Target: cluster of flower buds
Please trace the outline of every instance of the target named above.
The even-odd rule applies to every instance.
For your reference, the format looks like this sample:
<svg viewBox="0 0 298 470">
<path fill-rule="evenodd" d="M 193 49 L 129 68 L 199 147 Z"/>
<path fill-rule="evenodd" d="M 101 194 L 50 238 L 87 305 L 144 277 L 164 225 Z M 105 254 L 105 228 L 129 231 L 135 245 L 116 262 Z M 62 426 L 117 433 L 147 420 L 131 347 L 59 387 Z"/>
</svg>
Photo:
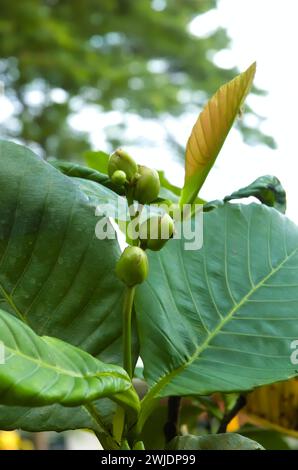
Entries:
<svg viewBox="0 0 298 470">
<path fill-rule="evenodd" d="M 174 231 L 174 224 L 173 219 L 166 213 L 162 215 L 154 215 L 140 225 L 139 230 L 139 240 L 140 246 L 128 246 L 123 252 L 116 266 L 116 276 L 129 287 L 132 287 L 143 282 L 147 278 L 148 272 L 148 260 L 145 249 L 156 251 L 160 250 L 173 235 Z M 152 203 L 158 197 L 160 189 L 160 182 L 158 173 L 156 170 L 137 164 L 132 157 L 121 149 L 117 149 L 110 157 L 108 165 L 108 171 L 110 179 L 117 185 L 129 189 L 133 199 L 144 205 Z"/>
<path fill-rule="evenodd" d="M 118 149 L 110 156 L 108 166 L 108 174 L 112 181 L 117 185 L 121 186 L 126 185 L 133 189 L 133 199 L 142 204 L 148 204 L 155 200 L 158 196 L 160 188 L 160 183 L 159 176 L 156 170 L 137 164 L 132 157 L 121 149 Z"/>
<path fill-rule="evenodd" d="M 128 154 L 121 149 L 118 149 L 110 156 L 108 164 L 108 172 L 109 176 L 112 180 L 116 175 L 116 180 L 120 170 L 122 175 L 124 172 L 125 177 L 125 181 L 130 182 L 134 177 L 137 172 L 138 167 L 136 163 L 129 154 Z"/>
</svg>

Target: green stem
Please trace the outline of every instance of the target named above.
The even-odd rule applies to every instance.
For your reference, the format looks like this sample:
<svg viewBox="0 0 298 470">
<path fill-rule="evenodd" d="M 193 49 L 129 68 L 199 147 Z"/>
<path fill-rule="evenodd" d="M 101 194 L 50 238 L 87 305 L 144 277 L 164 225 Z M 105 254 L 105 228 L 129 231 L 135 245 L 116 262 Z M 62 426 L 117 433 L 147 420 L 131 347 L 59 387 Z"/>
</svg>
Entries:
<svg viewBox="0 0 298 470">
<path fill-rule="evenodd" d="M 121 450 L 131 450 L 130 446 L 129 445 L 127 440 L 125 438 L 122 443 L 120 451 Z"/>
<path fill-rule="evenodd" d="M 134 444 L 133 449 L 134 450 L 145 450 L 144 443 L 142 441 L 138 441 Z"/>
<path fill-rule="evenodd" d="M 122 439 L 122 436 L 125 424 L 125 411 L 122 407 L 118 405 L 113 420 L 113 436 L 116 442 L 120 443 Z"/>
<path fill-rule="evenodd" d="M 126 287 L 124 300 L 123 307 L 123 367 L 127 372 L 131 379 L 133 374 L 132 365 L 131 342 L 131 325 L 132 309 L 135 291 L 135 287 Z"/>
<path fill-rule="evenodd" d="M 133 187 L 127 187 L 126 192 L 126 196 L 128 207 L 129 208 L 130 208 L 134 205 L 133 192 Z"/>
<path fill-rule="evenodd" d="M 99 428 L 98 430 L 94 431 L 94 433 L 102 446 L 105 450 L 119 450 L 119 446 L 105 428 L 105 426 L 101 419 L 101 418 L 98 412 L 92 403 L 85 403 L 84 407 L 92 418 L 97 424 Z"/>
<path fill-rule="evenodd" d="M 139 219 L 142 211 L 143 206 L 139 204 L 138 208 L 135 212 L 134 209 L 133 188 L 129 186 L 126 190 L 126 197 L 129 210 L 130 220 L 132 223 L 135 219 Z M 132 240 L 127 232 L 126 235 L 126 239 L 127 243 L 133 246 L 139 246 L 139 238 L 133 239 Z M 138 222 L 136 226 L 136 231 L 138 231 Z"/>
</svg>

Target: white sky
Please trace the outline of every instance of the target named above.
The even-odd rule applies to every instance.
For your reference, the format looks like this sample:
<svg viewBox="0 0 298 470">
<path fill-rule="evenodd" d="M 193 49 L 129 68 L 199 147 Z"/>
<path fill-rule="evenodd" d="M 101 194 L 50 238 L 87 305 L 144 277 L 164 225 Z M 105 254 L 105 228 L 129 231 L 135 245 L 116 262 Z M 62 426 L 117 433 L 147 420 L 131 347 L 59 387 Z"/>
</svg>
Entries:
<svg viewBox="0 0 298 470">
<path fill-rule="evenodd" d="M 288 200 L 287 214 L 298 223 L 298 211 L 296 207 L 298 196 L 297 108 L 298 100 L 298 56 L 297 52 L 298 40 L 298 0 L 221 0 L 218 9 L 207 13 L 192 25 L 192 32 L 203 33 L 219 24 L 226 28 L 232 40 L 231 51 L 220 52 L 216 58 L 219 66 L 236 66 L 243 70 L 255 60 L 257 61 L 256 85 L 267 90 L 269 94 L 265 97 L 248 97 L 248 102 L 253 105 L 254 109 L 267 119 L 263 126 L 263 130 L 274 136 L 278 146 L 277 150 L 272 150 L 263 146 L 251 147 L 242 143 L 236 131 L 231 132 L 201 194 L 207 198 L 222 196 L 264 174 L 274 174 L 280 179 L 287 192 Z"/>
<path fill-rule="evenodd" d="M 219 25 L 225 27 L 232 40 L 231 50 L 218 53 L 215 57 L 217 64 L 223 67 L 237 66 L 243 72 L 253 61 L 257 61 L 256 85 L 269 91 L 266 97 L 248 97 L 248 101 L 258 113 L 267 118 L 261 129 L 274 136 L 278 146 L 276 151 L 263 146 L 250 147 L 244 144 L 238 132 L 232 130 L 202 190 L 202 196 L 209 200 L 222 197 L 251 182 L 260 175 L 273 174 L 279 177 L 287 192 L 288 198 L 288 215 L 298 223 L 298 211 L 295 206 L 298 195 L 298 174 L 297 136 L 298 134 L 296 109 L 298 102 L 298 59 L 297 55 L 298 35 L 298 0 L 220 0 L 218 9 L 210 11 L 193 22 L 191 26 L 192 33 L 201 36 L 207 34 Z M 140 163 L 144 162 L 165 170 L 172 181 L 183 184 L 183 172 L 180 166 L 171 159 L 170 153 L 166 149 L 162 130 L 156 122 L 150 120 L 142 127 L 136 116 L 125 116 L 130 125 L 127 136 L 133 140 L 139 137 L 142 141 L 148 135 L 156 137 L 155 149 L 145 143 L 143 148 L 126 147 Z M 112 112 L 105 115 L 103 124 L 102 116 L 93 107 L 87 107 L 70 122 L 77 129 L 90 131 L 94 148 L 105 149 L 102 125 L 115 124 L 123 119 L 120 113 Z M 186 116 L 183 122 L 168 118 L 166 124 L 184 145 L 197 116 Z M 0 106 L 0 121 L 6 118 L 11 111 L 9 102 L 2 96 Z"/>
</svg>

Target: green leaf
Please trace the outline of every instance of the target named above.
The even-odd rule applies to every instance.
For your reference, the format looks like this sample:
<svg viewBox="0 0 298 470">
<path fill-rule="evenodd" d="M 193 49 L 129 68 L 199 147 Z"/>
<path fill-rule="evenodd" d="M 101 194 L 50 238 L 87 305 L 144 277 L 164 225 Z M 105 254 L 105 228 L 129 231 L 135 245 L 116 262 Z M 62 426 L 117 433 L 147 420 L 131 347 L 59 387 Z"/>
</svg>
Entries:
<svg viewBox="0 0 298 470">
<path fill-rule="evenodd" d="M 181 204 L 192 203 L 202 186 L 217 157 L 234 121 L 242 107 L 246 97 L 252 85 L 257 64 L 253 63 L 247 70 L 220 88 L 209 101 L 201 113 L 193 128 L 186 147 L 185 166 L 185 180 L 180 201 Z"/>
<path fill-rule="evenodd" d="M 253 183 L 234 192 L 230 195 L 225 197 L 224 200 L 225 202 L 235 199 L 247 198 L 248 197 L 253 196 L 260 200 L 263 203 L 271 207 L 273 207 L 282 213 L 286 213 L 286 195 L 285 191 L 277 177 L 269 175 L 265 175 L 256 179 Z"/>
<path fill-rule="evenodd" d="M 250 439 L 234 433 L 227 433 L 225 434 L 210 435 L 200 436 L 188 435 L 176 437 L 171 441 L 167 448 L 169 450 L 265 450 L 259 443 Z"/>
<path fill-rule="evenodd" d="M 102 431 L 97 422 L 89 415 L 88 411 L 84 405 L 70 408 L 55 404 L 47 406 L 37 407 L 8 406 L 0 405 L 0 429 L 5 430 L 21 429 L 30 432 L 55 431 L 59 432 L 67 430 L 78 429 L 91 429 L 97 432 Z"/>
<path fill-rule="evenodd" d="M 88 166 L 104 174 L 108 174 L 108 166 L 109 154 L 106 153 L 102 151 L 86 151 L 84 154 L 84 159 Z"/>
<path fill-rule="evenodd" d="M 24 147 L 8 142 L 0 141 L 0 182 L 1 186 L 0 201 L 1 224 L 0 229 L 0 293 L 1 307 L 21 319 L 40 335 L 54 336 L 69 342 L 110 363 L 121 363 L 121 305 L 124 288 L 114 273 L 114 267 L 120 255 L 120 249 L 116 238 L 100 240 L 95 236 L 95 228 L 99 218 L 95 216 L 94 205 L 71 179 L 43 161 L 39 160 L 32 152 Z M 102 187 L 95 182 L 99 193 Z M 103 191 L 104 199 L 107 190 L 105 187 Z"/>
<path fill-rule="evenodd" d="M 69 407 L 57 404 L 50 405 L 46 406 L 34 407 L 8 406 L 0 405 L 0 429 L 10 430 L 21 429 L 30 432 L 53 431 L 61 432 L 62 431 L 76 429 L 90 429 L 96 432 L 101 432 L 109 427 L 112 404 L 108 398 L 93 401 L 91 409 L 85 405 Z M 102 422 L 101 427 L 98 420 Z"/>
<path fill-rule="evenodd" d="M 40 337 L 21 321 L 0 309 L 0 341 L 2 345 L 4 354 L 4 360 L 0 367 L 0 400 L 2 404 L 23 406 L 27 405 L 38 406 L 56 403 L 66 406 L 75 406 L 95 400 L 99 398 L 121 393 L 131 388 L 131 382 L 126 372 L 118 366 L 105 364 L 80 349 L 53 337 Z"/>
<path fill-rule="evenodd" d="M 68 430 L 87 429 L 94 431 L 105 449 L 119 448 L 113 439 L 111 431 L 111 405 L 117 406 L 107 398 L 103 398 L 92 403 L 73 407 L 67 407 L 55 404 L 47 406 L 37 407 L 4 406 L 0 404 L 0 429 L 10 430 L 19 429 L 30 432 L 54 431 L 59 432 Z"/>
<path fill-rule="evenodd" d="M 283 435 L 275 431 L 271 431 L 249 426 L 250 425 L 246 425 L 241 428 L 241 434 L 250 439 L 256 440 L 258 442 L 267 450 L 291 450 L 291 447 Z"/>
<path fill-rule="evenodd" d="M 208 202 L 204 205 L 204 209 L 203 207 L 204 212 L 208 212 L 217 208 L 224 205 L 224 201 L 222 200 L 213 200 Z"/>
<path fill-rule="evenodd" d="M 66 162 L 59 160 L 52 159 L 48 161 L 49 163 L 64 174 L 72 178 L 76 179 L 92 181 L 112 190 L 116 193 L 122 195 L 124 194 L 124 189 L 116 185 L 110 180 L 109 176 L 91 168 L 87 167 L 71 162 Z"/>
<path fill-rule="evenodd" d="M 136 290 L 136 309 L 145 378 L 152 388 L 143 402 L 144 410 L 153 398 L 174 395 L 207 395 L 214 392 L 229 392 L 250 390 L 258 386 L 286 379 L 297 375 L 297 369 L 291 362 L 291 342 L 298 337 L 298 227 L 279 212 L 264 205 L 254 204 L 248 205 L 227 204 L 204 214 L 204 242 L 201 250 L 185 251 L 185 239 L 170 240 L 159 253 L 148 253 L 150 267 L 148 280 Z"/>
<path fill-rule="evenodd" d="M 96 186 L 97 201 L 110 201 L 112 196 L 117 197 L 112 191 L 93 181 L 65 176 L 46 162 L 40 160 L 28 149 L 10 142 L 0 141 L 0 181 L 1 185 L 0 202 L 1 221 L 0 226 L 0 307 L 26 322 L 39 335 L 55 336 L 85 350 L 95 356 L 108 363 L 122 364 L 122 329 L 121 325 L 123 286 L 114 275 L 114 267 L 120 255 L 120 250 L 117 240 L 98 240 L 95 235 L 95 226 L 99 219 L 95 214 L 96 202 L 92 195 L 86 195 L 86 185 Z M 42 420 L 43 414 L 31 411 L 30 420 L 34 414 L 36 429 L 43 426 Z M 133 334 L 133 350 L 135 361 L 138 355 L 137 334 Z M 28 426 L 25 415 L 20 409 L 22 425 L 24 429 Z M 5 422 L 5 407 L 0 408 L 0 423 Z M 49 430 L 53 422 L 48 420 Z M 64 416 L 72 411 L 65 410 Z"/>
</svg>

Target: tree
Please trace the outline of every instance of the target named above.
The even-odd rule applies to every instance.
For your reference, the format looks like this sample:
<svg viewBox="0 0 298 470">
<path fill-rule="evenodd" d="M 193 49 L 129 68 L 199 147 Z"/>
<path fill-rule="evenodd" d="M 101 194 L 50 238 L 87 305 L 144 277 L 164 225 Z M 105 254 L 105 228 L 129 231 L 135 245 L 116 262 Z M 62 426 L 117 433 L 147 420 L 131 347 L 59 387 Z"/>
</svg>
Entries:
<svg viewBox="0 0 298 470">
<path fill-rule="evenodd" d="M 89 147 L 88 135 L 76 132 L 69 125 L 69 117 L 88 103 L 103 111 L 116 110 L 136 113 L 142 117 L 157 117 L 167 112 L 177 116 L 195 104 L 197 110 L 202 103 L 220 84 L 231 78 L 235 70 L 222 70 L 215 66 L 206 54 L 211 49 L 215 51 L 228 46 L 228 37 L 223 29 L 219 29 L 208 37 L 203 39 L 192 36 L 188 30 L 189 23 L 196 16 L 216 6 L 216 0 L 144 0 L 140 1 L 126 0 L 43 0 L 25 0 L 21 2 L 1 1 L 0 71 L 6 95 L 14 103 L 14 116 L 3 124 L 2 135 L 21 138 L 25 143 L 38 142 L 45 156 L 53 156 L 65 159 L 79 159 L 83 151 Z M 242 129 L 247 139 L 256 139 L 272 144 L 272 139 L 248 128 L 242 122 Z M 181 90 L 187 90 L 189 98 L 183 102 L 179 99 Z M 116 145 L 123 140 L 120 128 L 116 139 L 112 140 L 112 145 Z M 33 89 L 36 94 L 32 100 Z M 202 89 L 206 94 L 198 93 Z"/>
</svg>

